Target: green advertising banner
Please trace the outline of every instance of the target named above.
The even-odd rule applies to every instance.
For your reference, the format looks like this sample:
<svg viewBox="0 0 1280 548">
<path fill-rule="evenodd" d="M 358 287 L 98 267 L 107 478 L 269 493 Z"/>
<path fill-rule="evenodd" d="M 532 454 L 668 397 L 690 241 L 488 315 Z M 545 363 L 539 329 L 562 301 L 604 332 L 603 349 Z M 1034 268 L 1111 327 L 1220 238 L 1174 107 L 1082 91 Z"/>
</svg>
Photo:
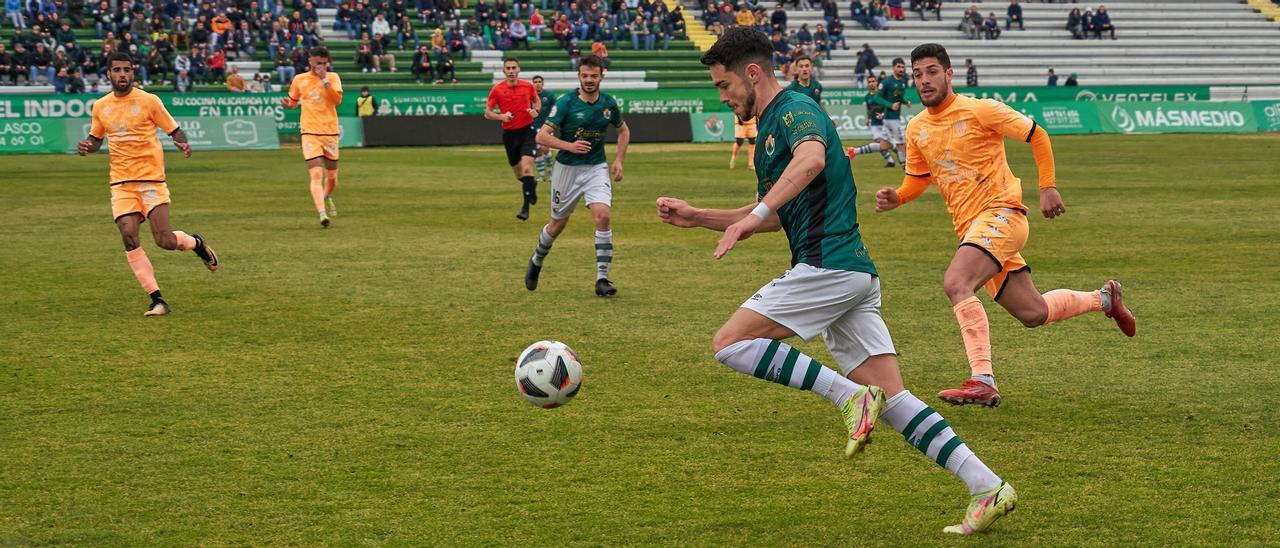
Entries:
<svg viewBox="0 0 1280 548">
<path fill-rule="evenodd" d="M 1280 132 L 1280 101 L 1263 101 L 1251 103 L 1255 110 L 1255 116 L 1259 131 L 1266 132 Z"/>
<path fill-rule="evenodd" d="M 1111 133 L 1153 133 L 1172 132 L 1199 133 L 1208 132 L 1225 133 L 1256 132 L 1259 128 L 1254 116 L 1254 109 L 1249 103 L 1203 102 L 1163 103 L 1117 103 L 1099 102 L 1097 106 L 1102 129 Z"/>
<path fill-rule="evenodd" d="M 25 119 L 0 121 L 0 154 L 31 154 L 61 152 L 68 149 L 68 139 L 61 120 L 37 119 Z M 71 147 L 74 148 L 74 141 L 71 141 Z"/>
<path fill-rule="evenodd" d="M 1103 132 L 1098 117 L 1097 103 L 1089 102 L 1057 102 L 1055 103 L 1015 103 L 1010 106 L 1032 118 L 1051 135 L 1074 134 L 1089 134 Z"/>
<path fill-rule="evenodd" d="M 272 119 L 264 117 L 248 118 L 222 118 L 174 117 L 187 135 L 189 142 L 195 152 L 226 150 L 273 150 L 279 148 L 279 136 Z M 60 150 L 54 150 L 50 152 L 75 152 L 76 143 L 87 135 L 91 126 L 91 120 L 87 118 L 63 120 L 67 146 Z M 165 151 L 177 151 L 171 139 L 157 128 L 157 135 Z"/>
</svg>

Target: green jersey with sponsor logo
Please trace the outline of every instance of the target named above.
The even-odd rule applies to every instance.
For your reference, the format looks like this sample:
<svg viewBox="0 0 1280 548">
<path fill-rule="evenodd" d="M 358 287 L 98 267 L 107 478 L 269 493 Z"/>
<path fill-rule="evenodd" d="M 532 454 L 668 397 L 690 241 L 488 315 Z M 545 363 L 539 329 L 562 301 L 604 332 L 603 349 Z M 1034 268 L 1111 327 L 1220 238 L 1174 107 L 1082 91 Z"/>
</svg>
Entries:
<svg viewBox="0 0 1280 548">
<path fill-rule="evenodd" d="M 790 83 L 785 89 L 799 92 L 813 99 L 816 103 L 821 104 L 821 96 L 823 89 L 823 85 L 815 78 L 810 80 L 810 85 L 807 87 L 802 85 L 798 78 Z"/>
<path fill-rule="evenodd" d="M 907 87 L 907 82 L 905 76 L 901 79 L 891 75 L 881 81 L 879 94 L 891 107 L 892 103 L 900 103 L 900 107 L 897 111 L 886 107 L 885 114 L 885 120 L 897 120 L 901 119 L 902 112 L 905 107 L 905 94 Z"/>
<path fill-rule="evenodd" d="M 815 101 L 801 93 L 785 90 L 776 96 L 758 117 L 758 144 L 755 154 L 758 194 L 762 198 L 767 194 L 789 164 L 795 146 L 808 141 L 817 141 L 825 147 L 825 168 L 795 197 L 776 211 L 792 252 L 792 265 L 805 264 L 822 268 L 876 273 L 873 263 L 861 240 L 855 201 L 856 189 L 848 159 L 843 149 L 834 124 Z"/>
<path fill-rule="evenodd" d="M 583 140 L 591 142 L 591 150 L 585 154 L 578 154 L 562 150 L 557 153 L 557 162 L 567 165 L 593 165 L 606 163 L 604 146 L 605 134 L 608 126 L 620 127 L 623 122 L 621 110 L 613 97 L 601 92 L 596 101 L 591 103 L 586 102 L 581 99 L 578 92 L 574 91 L 566 94 L 556 101 L 545 122 L 555 128 L 559 133 L 559 138 L 569 142 Z"/>
<path fill-rule="evenodd" d="M 544 89 L 541 93 L 538 94 L 541 101 L 541 108 L 537 117 L 535 118 L 532 126 L 535 131 L 540 131 L 545 123 L 551 110 L 554 106 L 555 102 L 555 97 L 551 92 Z"/>
</svg>

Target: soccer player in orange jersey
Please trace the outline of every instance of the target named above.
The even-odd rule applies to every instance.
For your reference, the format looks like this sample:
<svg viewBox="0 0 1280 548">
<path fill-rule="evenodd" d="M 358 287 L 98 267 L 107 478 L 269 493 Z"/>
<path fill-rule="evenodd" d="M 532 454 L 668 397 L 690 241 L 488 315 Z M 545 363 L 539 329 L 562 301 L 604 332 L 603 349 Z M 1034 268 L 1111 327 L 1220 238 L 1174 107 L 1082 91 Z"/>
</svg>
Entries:
<svg viewBox="0 0 1280 548">
<path fill-rule="evenodd" d="M 1039 172 L 1040 210 L 1050 220 L 1065 213 L 1065 207 L 1056 186 L 1054 160 L 1048 134 L 1031 119 L 1000 102 L 955 95 L 952 90 L 953 71 L 946 50 L 938 44 L 923 44 L 911 52 L 912 76 L 926 110 L 912 120 L 907 130 L 907 161 L 905 179 L 898 189 L 887 187 L 876 193 L 877 212 L 888 211 L 921 195 L 931 182 L 939 187 L 961 242 L 945 274 L 942 286 L 952 303 L 965 345 L 972 375 L 960 388 L 939 392 L 939 397 L 953 404 L 979 403 L 989 407 L 998 405 L 1001 399 L 993 376 L 987 315 L 975 292 L 982 286 L 998 303 L 1027 327 L 1035 327 L 1097 310 L 1114 319 L 1121 331 L 1132 338 L 1136 330 L 1136 319 L 1122 303 L 1120 283 L 1109 279 L 1099 291 L 1086 292 L 1058 289 L 1042 294 L 1035 289 L 1029 267 L 1020 253 L 1028 238 L 1027 209 L 1021 198 L 1021 181 L 1012 174 L 1005 157 L 1004 137 L 1030 142 Z"/>
<path fill-rule="evenodd" d="M 175 146 L 188 158 L 192 154 L 187 137 L 156 96 L 134 87 L 133 62 L 127 53 L 117 52 L 108 57 L 108 74 L 113 92 L 95 101 L 92 111 L 92 123 L 88 137 L 78 143 L 77 152 L 81 156 L 98 151 L 107 138 L 110 158 L 110 182 L 113 216 L 123 240 L 127 260 L 138 281 L 153 300 L 145 316 L 167 315 L 172 309 L 162 298 L 151 264 L 139 242 L 139 225 L 149 219 L 154 242 L 163 249 L 193 251 L 211 272 L 219 267 L 216 255 L 200 235 L 171 230 L 169 222 L 169 193 L 166 182 L 162 147 L 156 135 L 157 127 L 172 137 Z"/>
<path fill-rule="evenodd" d="M 729 165 L 730 169 L 734 169 L 738 155 L 745 140 L 748 144 L 747 160 L 749 169 L 755 169 L 754 161 L 756 140 L 758 132 L 757 119 L 753 116 L 745 120 L 735 114 L 734 118 L 735 142 L 733 146 L 731 159 Z"/>
<path fill-rule="evenodd" d="M 301 107 L 300 126 L 302 150 L 309 174 L 311 194 L 323 228 L 327 228 L 336 214 L 336 207 L 331 199 L 338 182 L 338 170 L 340 130 L 337 109 L 343 98 L 342 84 L 338 74 L 329 70 L 331 61 L 327 48 L 315 46 L 309 53 L 310 70 L 295 77 L 291 83 L 287 97 L 282 100 L 282 106 L 291 109 Z"/>
</svg>

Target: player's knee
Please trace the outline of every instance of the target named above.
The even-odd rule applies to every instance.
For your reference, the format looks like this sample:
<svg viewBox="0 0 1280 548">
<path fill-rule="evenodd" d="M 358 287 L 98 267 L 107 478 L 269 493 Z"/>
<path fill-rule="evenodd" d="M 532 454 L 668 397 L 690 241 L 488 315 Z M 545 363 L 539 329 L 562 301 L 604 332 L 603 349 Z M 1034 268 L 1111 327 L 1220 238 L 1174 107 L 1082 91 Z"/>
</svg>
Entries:
<svg viewBox="0 0 1280 548">
<path fill-rule="evenodd" d="M 556 237 L 563 231 L 567 224 L 567 220 L 561 220 L 553 219 L 545 226 L 549 236 Z"/>
<path fill-rule="evenodd" d="M 948 297 L 954 300 L 958 298 L 966 298 L 973 293 L 973 288 L 967 283 L 957 277 L 945 277 L 943 283 L 943 290 Z"/>
<path fill-rule="evenodd" d="M 126 251 L 131 251 L 138 248 L 140 245 L 139 239 L 136 235 L 126 234 L 122 234 L 122 242 Z"/>
<path fill-rule="evenodd" d="M 1048 312 L 1047 307 L 1042 306 L 1040 307 L 1030 308 L 1019 311 L 1015 316 L 1026 328 L 1033 328 L 1041 326 L 1047 322 L 1048 316 Z"/>
</svg>

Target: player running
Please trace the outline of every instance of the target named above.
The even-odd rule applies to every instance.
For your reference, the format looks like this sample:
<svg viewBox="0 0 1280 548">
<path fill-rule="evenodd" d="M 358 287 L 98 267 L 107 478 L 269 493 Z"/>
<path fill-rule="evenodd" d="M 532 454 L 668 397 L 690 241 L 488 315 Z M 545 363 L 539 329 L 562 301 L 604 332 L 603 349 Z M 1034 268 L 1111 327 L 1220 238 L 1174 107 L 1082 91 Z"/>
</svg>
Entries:
<svg viewBox="0 0 1280 548">
<path fill-rule="evenodd" d="M 955 404 L 979 403 L 992 408 L 1002 401 L 993 376 L 988 318 L 975 290 L 982 286 L 999 304 L 1027 327 L 1034 327 L 1099 310 L 1114 320 L 1125 335 L 1133 337 L 1137 320 L 1123 304 L 1120 283 L 1109 279 L 1099 291 L 1087 292 L 1059 289 L 1041 295 L 1034 286 L 1030 269 L 1020 253 L 1028 238 L 1027 208 L 1021 201 L 1021 181 L 1011 173 L 1005 157 L 1004 137 L 1030 142 L 1039 173 L 1040 210 L 1050 220 L 1066 212 L 1056 185 L 1054 160 L 1049 135 L 1032 120 L 1002 103 L 955 95 L 952 90 L 952 69 L 946 50 L 938 44 L 923 44 L 911 54 L 913 77 L 926 110 L 912 120 L 907 134 L 908 162 L 901 188 L 883 188 L 876 194 L 877 212 L 889 211 L 920 196 L 932 181 L 938 185 L 961 242 L 945 274 L 942 285 L 952 304 L 966 349 L 972 375 L 959 389 L 941 391 L 938 397 Z"/>
<path fill-rule="evenodd" d="M 533 77 L 532 81 L 540 102 L 540 109 L 531 126 L 534 132 L 538 131 L 544 123 L 555 101 L 554 95 L 549 91 L 544 90 L 545 80 L 541 75 Z M 553 159 L 549 148 L 538 144 L 535 149 L 535 165 L 538 177 L 543 182 L 550 183 Z"/>
<path fill-rule="evenodd" d="M 615 182 L 623 180 L 623 162 L 629 143 L 630 133 L 617 102 L 613 97 L 600 91 L 600 83 L 604 76 L 602 60 L 591 55 L 581 58 L 578 69 L 579 89 L 558 99 L 537 136 L 538 143 L 559 150 L 552 178 L 552 201 L 549 221 L 542 229 L 525 275 L 525 287 L 531 291 L 536 289 L 544 260 L 556 238 L 564 229 L 579 200 L 584 200 L 594 219 L 597 273 L 594 291 L 598 297 L 613 297 L 617 291 L 608 277 L 614 253 L 610 216 L 612 194 L 610 178 Z M 604 147 L 605 132 L 609 126 L 617 127 L 617 145 L 612 169 L 607 165 Z"/>
<path fill-rule="evenodd" d="M 753 117 L 745 120 L 735 115 L 735 143 L 733 147 L 731 159 L 729 165 L 730 169 L 734 169 L 739 152 L 745 140 L 748 144 L 748 169 L 755 169 L 755 164 L 754 160 L 756 141 L 758 130 L 756 119 Z"/>
<path fill-rule="evenodd" d="M 848 148 L 846 152 L 851 162 L 857 155 L 878 151 L 886 161 L 885 168 L 891 168 L 896 166 L 892 156 L 888 151 L 892 147 L 884 123 L 884 113 L 891 104 L 877 94 L 877 77 L 870 74 L 867 78 L 868 91 L 863 98 L 866 106 L 866 117 L 872 136 L 872 141 L 866 145 Z"/>
<path fill-rule="evenodd" d="M 293 78 L 287 97 L 282 99 L 282 106 L 289 109 L 301 107 L 300 124 L 302 152 L 308 169 L 311 195 L 320 220 L 321 228 L 328 228 L 337 213 L 332 197 L 338 183 L 338 170 L 340 129 L 336 107 L 342 102 L 343 94 L 341 79 L 337 73 L 330 71 L 331 58 L 326 47 L 316 47 L 309 50 L 310 70 Z"/>
<path fill-rule="evenodd" d="M 171 230 L 169 216 L 170 193 L 167 186 L 162 147 L 156 135 L 157 127 L 168 134 L 185 157 L 190 157 L 192 151 L 186 135 L 156 96 L 134 87 L 133 61 L 129 54 L 117 51 L 108 57 L 108 72 L 113 91 L 94 102 L 89 136 L 77 144 L 77 153 L 81 156 L 97 152 L 108 137 L 110 184 L 113 218 L 122 237 L 128 263 L 139 283 L 153 300 L 144 316 L 168 315 L 172 309 L 162 297 L 152 266 L 139 240 L 139 224 L 149 221 L 155 243 L 163 249 L 193 251 L 211 272 L 217 270 L 219 263 L 216 255 L 200 235 Z"/>
<path fill-rule="evenodd" d="M 489 94 L 484 117 L 489 120 L 500 121 L 503 128 L 503 141 L 508 161 L 516 177 L 522 183 L 523 204 L 517 218 L 523 221 L 529 218 L 529 207 L 537 202 L 536 187 L 537 182 L 534 176 L 535 130 L 532 123 L 539 115 L 541 104 L 538 92 L 531 82 L 519 79 L 520 67 L 518 59 L 509 56 L 503 63 L 504 80 L 494 85 Z"/>
<path fill-rule="evenodd" d="M 892 75 L 879 82 L 880 92 L 880 97 L 889 104 L 884 113 L 884 128 L 901 164 L 905 167 L 906 163 L 906 147 L 904 138 L 902 116 L 902 109 L 912 104 L 904 98 L 907 87 L 906 66 L 903 58 L 894 58 L 892 65 Z"/>
<path fill-rule="evenodd" d="M 795 63 L 796 78 L 784 89 L 798 92 L 809 97 L 821 107 L 823 106 L 821 96 L 823 89 L 822 85 L 813 74 L 813 62 L 810 57 L 805 56 L 798 59 Z"/>
<path fill-rule="evenodd" d="M 719 260 L 738 242 L 757 232 L 785 230 L 792 253 L 792 268 L 765 286 L 743 304 L 716 333 L 711 343 L 716 359 L 738 372 L 826 397 L 840 409 L 849 433 L 844 455 L 852 458 L 869 442 L 876 419 L 883 418 L 912 445 L 966 483 L 972 498 L 962 524 L 946 527 L 945 532 L 968 534 L 984 530 L 1016 507 L 1017 495 L 1012 487 L 992 472 L 966 445 L 939 414 L 903 388 L 895 349 L 880 312 L 880 286 L 875 267 L 861 241 L 855 204 L 856 188 L 834 124 L 811 98 L 781 88 L 772 74 L 770 40 L 753 28 L 730 28 L 700 60 L 708 66 L 721 98 L 740 117 L 758 116 L 763 144 L 757 151 L 758 202 L 734 210 L 696 208 L 682 200 L 666 197 L 657 199 L 657 214 L 665 222 L 681 228 L 700 227 L 724 232 L 714 255 Z M 781 341 L 796 336 L 808 340 L 821 333 L 844 376 Z"/>
</svg>

